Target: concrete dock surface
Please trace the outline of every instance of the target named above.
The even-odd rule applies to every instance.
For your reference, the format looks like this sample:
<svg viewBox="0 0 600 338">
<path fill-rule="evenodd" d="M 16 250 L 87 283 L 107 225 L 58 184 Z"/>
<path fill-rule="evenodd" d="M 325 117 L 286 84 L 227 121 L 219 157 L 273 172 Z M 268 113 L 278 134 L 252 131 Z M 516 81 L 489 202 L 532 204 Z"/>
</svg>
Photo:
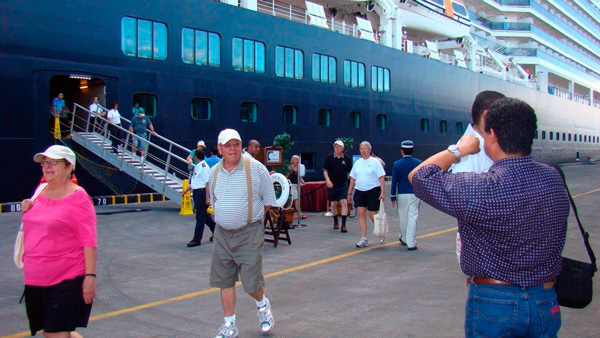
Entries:
<svg viewBox="0 0 600 338">
<path fill-rule="evenodd" d="M 308 226 L 290 230 L 292 246 L 282 240 L 276 248 L 270 243 L 265 243 L 263 264 L 266 281 L 266 295 L 270 299 L 275 319 L 274 329 L 264 336 L 260 333 L 254 301 L 238 285 L 236 313 L 241 337 L 464 337 L 465 279 L 458 264 L 455 252 L 456 220 L 422 203 L 417 228 L 418 251 L 409 251 L 398 243 L 398 213 L 390 207 L 389 182 L 385 201 L 391 231 L 380 245 L 369 224 L 369 248 L 358 249 L 354 246 L 360 237 L 357 218 L 348 218 L 348 234 L 332 229 L 333 220 L 322 213 L 305 212 L 309 217 L 301 221 Z M 223 319 L 218 290 L 210 287 L 208 279 L 212 248 L 207 227 L 201 247 L 187 248 L 186 244 L 192 237 L 195 221 L 194 216 L 179 216 L 179 207 L 170 202 L 159 202 L 97 207 L 99 255 L 97 274 L 98 295 L 94 303 L 90 325 L 77 331 L 85 337 L 214 337 Z M 0 214 L 0 289 L 0 337 L 29 337 L 25 305 L 18 303 L 23 291 L 22 272 L 15 267 L 12 260 L 13 247 L 21 217 L 19 213 Z M 592 247 L 600 256 L 600 165 L 574 165 L 563 167 L 583 223 L 590 236 Z M 594 286 L 596 298 L 587 308 L 580 310 L 562 308 L 562 326 L 559 337 L 600 337 L 600 281 L 597 273 Z M 571 212 L 567 242 L 562 255 L 589 262 L 575 219 Z"/>
</svg>

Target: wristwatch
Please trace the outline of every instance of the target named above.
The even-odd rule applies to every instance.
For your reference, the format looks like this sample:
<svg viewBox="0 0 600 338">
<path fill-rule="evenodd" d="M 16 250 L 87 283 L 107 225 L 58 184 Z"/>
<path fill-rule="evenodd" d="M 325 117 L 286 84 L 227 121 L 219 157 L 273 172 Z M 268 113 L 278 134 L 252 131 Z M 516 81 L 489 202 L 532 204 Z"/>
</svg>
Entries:
<svg viewBox="0 0 600 338">
<path fill-rule="evenodd" d="M 455 144 L 448 146 L 447 150 L 456 156 L 456 159 L 455 163 L 459 163 L 461 160 L 461 155 L 458 146 Z"/>
</svg>

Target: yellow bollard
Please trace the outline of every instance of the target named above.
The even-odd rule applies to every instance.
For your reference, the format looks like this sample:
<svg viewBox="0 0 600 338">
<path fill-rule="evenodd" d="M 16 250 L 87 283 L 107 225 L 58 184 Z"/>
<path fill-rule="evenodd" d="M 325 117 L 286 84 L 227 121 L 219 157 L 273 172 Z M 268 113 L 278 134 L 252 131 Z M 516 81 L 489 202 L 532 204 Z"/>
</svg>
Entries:
<svg viewBox="0 0 600 338">
<path fill-rule="evenodd" d="M 192 205 L 191 200 L 191 192 L 189 191 L 182 196 L 181 204 L 180 215 L 193 215 Z M 189 186 L 189 180 L 184 178 L 183 183 L 183 188 L 182 186 L 183 191 L 187 190 Z"/>
<path fill-rule="evenodd" d="M 53 135 L 55 139 L 59 139 L 61 138 L 60 125 L 59 118 L 60 117 L 56 116 L 54 122 L 54 131 Z"/>
</svg>

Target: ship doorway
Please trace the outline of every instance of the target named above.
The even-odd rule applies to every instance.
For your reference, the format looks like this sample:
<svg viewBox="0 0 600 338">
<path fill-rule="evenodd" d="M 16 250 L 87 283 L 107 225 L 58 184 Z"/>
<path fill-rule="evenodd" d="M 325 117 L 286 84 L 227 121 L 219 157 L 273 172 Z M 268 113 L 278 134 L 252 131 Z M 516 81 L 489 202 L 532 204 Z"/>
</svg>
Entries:
<svg viewBox="0 0 600 338">
<path fill-rule="evenodd" d="M 107 108 L 106 95 L 106 84 L 102 79 L 94 78 L 84 75 L 72 74 L 68 76 L 64 75 L 55 75 L 50 78 L 49 85 L 49 98 L 48 96 L 49 111 L 52 107 L 52 102 L 61 92 L 65 101 L 66 111 L 67 117 L 61 118 L 61 133 L 64 137 L 70 126 L 75 103 L 87 108 L 92 104 L 94 97 L 98 97 L 100 105 Z M 87 120 L 87 115 L 82 111 L 78 111 L 75 120 L 75 128 L 82 130 L 85 128 L 85 124 Z M 50 122 L 51 132 L 53 129 L 53 123 Z"/>
</svg>

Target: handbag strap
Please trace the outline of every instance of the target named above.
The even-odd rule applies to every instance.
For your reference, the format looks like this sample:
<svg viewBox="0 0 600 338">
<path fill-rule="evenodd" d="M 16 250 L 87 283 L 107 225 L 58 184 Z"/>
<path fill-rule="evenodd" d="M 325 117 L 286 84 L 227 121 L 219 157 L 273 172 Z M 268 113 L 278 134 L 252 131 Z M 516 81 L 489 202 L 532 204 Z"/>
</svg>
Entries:
<svg viewBox="0 0 600 338">
<path fill-rule="evenodd" d="M 586 249 L 591 261 L 593 272 L 597 272 L 596 258 L 594 253 L 589 242 L 589 233 L 585 231 L 582 225 L 578 214 L 578 210 L 568 187 L 565 176 L 561 168 L 557 165 L 553 167 L 555 167 L 560 174 L 563 180 L 570 202 L 573 211 L 578 225 L 583 238 Z"/>
</svg>

